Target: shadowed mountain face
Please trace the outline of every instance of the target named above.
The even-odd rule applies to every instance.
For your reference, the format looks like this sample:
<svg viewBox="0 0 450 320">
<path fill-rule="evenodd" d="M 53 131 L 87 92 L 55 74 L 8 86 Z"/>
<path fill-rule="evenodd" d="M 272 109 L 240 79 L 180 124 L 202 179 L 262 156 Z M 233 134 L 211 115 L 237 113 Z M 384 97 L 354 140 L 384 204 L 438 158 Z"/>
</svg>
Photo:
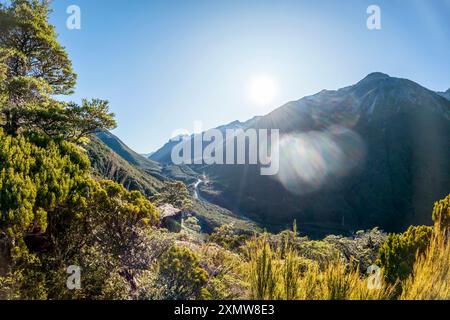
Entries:
<svg viewBox="0 0 450 320">
<path fill-rule="evenodd" d="M 445 92 L 439 92 L 439 94 L 449 100 L 450 100 L 450 89 L 449 89 Z"/>
<path fill-rule="evenodd" d="M 279 129 L 281 134 L 280 145 L 280 173 L 274 177 L 261 176 L 258 166 L 232 166 L 214 165 L 193 167 L 198 171 L 205 172 L 213 183 L 214 191 L 214 202 L 259 221 L 268 227 L 279 228 L 297 219 L 305 232 L 347 231 L 378 226 L 388 231 L 399 231 L 412 224 L 425 224 L 431 222 L 430 212 L 435 201 L 445 196 L 450 191 L 450 101 L 440 95 L 406 79 L 393 78 L 381 73 L 373 73 L 355 85 L 335 91 L 325 91 L 287 104 L 245 126 L 249 128 Z"/>
</svg>

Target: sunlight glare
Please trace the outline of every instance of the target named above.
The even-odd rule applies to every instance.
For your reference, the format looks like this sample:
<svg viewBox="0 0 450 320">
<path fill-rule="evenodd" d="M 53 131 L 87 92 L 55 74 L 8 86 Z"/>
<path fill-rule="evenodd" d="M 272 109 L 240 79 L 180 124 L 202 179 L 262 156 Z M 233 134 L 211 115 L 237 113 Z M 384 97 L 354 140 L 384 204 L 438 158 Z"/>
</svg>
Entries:
<svg viewBox="0 0 450 320">
<path fill-rule="evenodd" d="M 276 82 L 272 77 L 265 75 L 260 75 L 252 78 L 250 82 L 249 91 L 249 95 L 250 101 L 254 104 L 258 106 L 267 106 L 273 103 L 278 94 L 278 86 Z"/>
</svg>

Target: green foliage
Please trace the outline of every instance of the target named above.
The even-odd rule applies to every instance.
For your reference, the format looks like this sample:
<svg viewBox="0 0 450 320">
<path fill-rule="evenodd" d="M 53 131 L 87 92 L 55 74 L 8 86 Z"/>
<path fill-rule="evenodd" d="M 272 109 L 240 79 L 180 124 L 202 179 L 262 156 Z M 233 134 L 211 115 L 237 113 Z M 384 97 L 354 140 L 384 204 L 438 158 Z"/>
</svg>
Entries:
<svg viewBox="0 0 450 320">
<path fill-rule="evenodd" d="M 277 273 L 276 270 L 276 256 L 269 244 L 267 235 L 264 235 L 260 238 L 255 238 L 249 243 L 248 254 L 250 261 L 249 269 L 250 297 L 257 300 L 272 300 L 276 298 Z"/>
<path fill-rule="evenodd" d="M 292 236 L 292 241 L 285 241 L 285 245 L 283 251 L 284 261 L 281 272 L 283 276 L 282 294 L 286 300 L 296 300 L 298 296 L 298 283 L 300 278 L 301 266 L 301 258 L 297 255 L 293 246 L 297 238 L 297 224 L 294 220 Z"/>
<path fill-rule="evenodd" d="M 358 266 L 361 271 L 365 272 L 369 267 L 375 263 L 378 257 L 378 251 L 387 239 L 387 234 L 381 231 L 377 228 L 367 231 L 359 231 L 352 237 L 347 237 L 332 235 L 327 236 L 323 241 L 330 244 L 338 250 L 347 263 L 351 263 Z"/>
<path fill-rule="evenodd" d="M 450 195 L 435 204 L 432 216 L 434 223 L 431 239 L 423 254 L 417 256 L 410 275 L 402 285 L 401 299 L 410 300 L 450 300 L 450 243 L 449 239 L 450 225 Z"/>
<path fill-rule="evenodd" d="M 65 50 L 57 41 L 57 36 L 53 26 L 48 23 L 49 6 L 48 1 L 26 0 L 13 0 L 10 5 L 0 7 L 0 96 L 2 124 L 6 133 L 15 135 L 20 129 L 43 133 L 53 138 L 59 138 L 78 143 L 90 134 L 102 129 L 110 129 L 116 126 L 113 116 L 108 110 L 108 102 L 99 100 L 83 101 L 81 106 L 71 103 L 63 103 L 51 99 L 50 95 L 65 94 L 71 94 L 76 82 L 76 76 L 72 69 L 72 65 Z"/>
<path fill-rule="evenodd" d="M 194 216 L 188 216 L 183 222 L 184 231 L 187 232 L 192 232 L 193 234 L 197 234 L 201 233 L 201 226 L 199 220 Z"/>
<path fill-rule="evenodd" d="M 8 67 L 11 88 L 11 92 L 15 92 L 14 96 L 10 97 L 14 100 L 20 99 L 23 91 L 20 87 L 26 90 L 26 94 L 34 90 L 28 90 L 34 86 L 37 94 L 41 85 L 48 84 L 47 92 L 53 94 L 70 94 L 75 85 L 76 77 L 67 54 L 64 49 L 57 41 L 57 37 L 54 27 L 48 23 L 49 5 L 48 1 L 28 0 L 12 0 L 10 5 L 0 8 L 0 47 L 9 49 L 10 53 L 6 63 Z M 30 87 L 23 82 L 41 80 L 41 84 L 35 83 Z"/>
<path fill-rule="evenodd" d="M 0 48 L 0 125 L 4 125 L 3 124 L 4 119 L 2 119 L 3 115 L 2 110 L 5 106 L 7 99 L 5 81 L 7 77 L 7 66 L 5 63 L 7 56 L 6 51 Z"/>
<path fill-rule="evenodd" d="M 110 181 L 95 181 L 90 176 L 90 164 L 87 157 L 76 144 L 84 142 L 87 136 L 98 130 L 115 127 L 113 115 L 108 112 L 108 102 L 100 100 L 84 101 L 81 106 L 71 103 L 64 103 L 52 99 L 50 95 L 71 93 L 76 78 L 66 53 L 56 40 L 56 33 L 47 20 L 49 5 L 47 1 L 29 0 L 13 0 L 7 5 L 0 5 L 0 124 L 4 130 L 0 129 L 0 281 L 2 285 L 0 297 L 27 299 L 58 299 L 79 298 L 114 299 L 131 297 L 136 291 L 136 277 L 154 263 L 155 255 L 161 255 L 162 251 L 155 245 L 153 227 L 160 223 L 156 207 L 139 192 L 129 192 L 122 186 Z M 64 269 L 73 264 L 80 265 L 85 271 L 82 291 L 68 291 L 65 285 L 67 275 Z"/>
<path fill-rule="evenodd" d="M 125 186 L 130 191 L 139 191 L 147 196 L 153 196 L 158 190 L 162 188 L 163 183 L 159 180 L 141 169 L 129 163 L 102 142 L 95 136 L 91 136 L 88 143 L 85 147 L 91 162 L 92 171 L 93 175 L 101 179 L 112 180 Z"/>
<path fill-rule="evenodd" d="M 245 264 L 242 256 L 238 254 L 225 249 L 224 248 L 214 244 L 207 244 L 202 246 L 202 248 L 199 252 L 203 267 L 207 270 L 209 277 L 206 287 L 208 295 L 206 298 L 216 300 L 225 300 L 240 299 L 244 297 L 248 286 L 245 280 L 247 276 L 245 273 Z"/>
<path fill-rule="evenodd" d="M 438 225 L 441 231 L 445 233 L 446 233 L 450 232 L 450 193 L 445 199 L 441 200 L 435 204 L 432 215 L 433 219 L 433 220 L 437 226 Z"/>
<path fill-rule="evenodd" d="M 8 248 L 1 255 L 2 265 L 0 269 L 7 276 L 0 279 L 4 286 L 0 295 L 4 297 L 27 299 L 101 298 L 126 298 L 133 292 L 135 277 L 139 270 L 148 268 L 154 262 L 156 250 L 149 239 L 149 228 L 159 224 L 158 211 L 140 192 L 129 192 L 122 186 L 110 181 L 93 181 L 89 175 L 89 161 L 79 148 L 70 143 L 37 136 L 7 136 L 0 131 L 0 236 L 1 248 Z M 85 286 L 81 292 L 69 292 L 65 287 L 65 268 L 73 264 L 80 264 L 89 272 L 84 279 Z M 121 291 L 112 289 L 124 282 Z"/>
<path fill-rule="evenodd" d="M 80 187 L 84 186 L 89 172 L 89 160 L 76 147 L 64 142 L 57 143 L 51 140 L 20 136 L 16 137 L 6 136 L 0 131 L 0 183 L 0 227 L 2 231 L 0 235 L 0 240 L 17 249 L 24 246 L 23 240 L 26 235 L 45 232 L 47 227 L 47 215 L 65 202 L 68 196 L 75 193 Z"/>
<path fill-rule="evenodd" d="M 15 109 L 15 113 L 21 120 L 20 124 L 23 129 L 44 134 L 51 138 L 63 140 L 79 144 L 84 141 L 89 135 L 100 130 L 108 129 L 112 129 L 116 127 L 116 123 L 114 119 L 114 114 L 109 113 L 108 102 L 96 99 L 90 101 L 84 99 L 81 106 L 71 103 L 68 104 L 52 101 L 38 105 L 29 105 Z"/>
<path fill-rule="evenodd" d="M 425 226 L 411 226 L 404 234 L 392 234 L 382 246 L 379 252 L 379 259 L 378 264 L 383 268 L 386 281 L 389 283 L 394 284 L 399 280 L 403 281 L 411 274 L 417 255 L 423 254 L 430 242 L 432 234 L 432 228 Z"/>
<path fill-rule="evenodd" d="M 326 300 L 371 299 L 389 299 L 393 293 L 391 287 L 386 285 L 382 282 L 380 288 L 371 289 L 368 285 L 368 279 L 360 273 L 359 269 L 347 264 L 337 255 L 321 269 L 317 261 L 306 259 L 290 245 L 281 248 L 279 242 L 270 245 L 266 234 L 251 241 L 248 245 L 248 257 L 249 261 L 244 272 L 248 277 L 250 291 L 248 296 L 252 299 L 281 299 L 292 300 L 296 299 L 305 300 L 315 299 Z"/>
<path fill-rule="evenodd" d="M 179 300 L 200 298 L 201 294 L 205 294 L 202 290 L 207 281 L 207 273 L 199 264 L 199 258 L 189 249 L 183 246 L 174 246 L 161 258 L 160 265 L 160 280 L 165 290 L 165 298 L 170 299 Z"/>
<path fill-rule="evenodd" d="M 224 225 L 230 225 L 235 230 L 236 234 L 247 234 L 251 236 L 256 232 L 261 232 L 261 230 L 256 223 L 250 220 L 241 217 L 236 215 L 232 212 L 219 206 L 210 203 L 204 202 L 197 200 L 193 200 L 192 210 L 198 218 L 202 221 L 202 225 L 203 229 L 208 233 L 213 233 L 215 229 L 220 227 Z"/>
<path fill-rule="evenodd" d="M 245 243 L 245 242 L 250 236 L 246 234 L 238 233 L 232 225 L 226 224 L 216 228 L 209 238 L 209 241 L 213 242 L 225 248 L 230 250 L 234 250 L 238 248 Z"/>
<path fill-rule="evenodd" d="M 192 201 L 190 200 L 190 196 L 189 191 L 184 183 L 180 182 L 167 182 L 162 189 L 161 192 L 154 196 L 151 200 L 159 204 L 168 203 L 172 205 L 177 208 L 184 210 L 189 210 L 192 205 Z"/>
<path fill-rule="evenodd" d="M 448 238 L 447 229 L 443 229 L 437 222 L 434 227 L 432 239 L 424 254 L 418 257 L 413 267 L 412 273 L 402 286 L 402 293 L 400 298 L 406 300 L 450 300 L 450 243 Z M 446 201 L 440 203 L 445 205 Z"/>
</svg>

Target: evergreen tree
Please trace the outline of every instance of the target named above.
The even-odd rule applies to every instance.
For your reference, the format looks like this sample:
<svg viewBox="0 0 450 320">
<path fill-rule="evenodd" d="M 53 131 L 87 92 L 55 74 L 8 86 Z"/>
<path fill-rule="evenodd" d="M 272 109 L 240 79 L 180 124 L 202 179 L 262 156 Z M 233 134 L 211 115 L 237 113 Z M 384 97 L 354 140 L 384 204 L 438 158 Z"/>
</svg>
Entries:
<svg viewBox="0 0 450 320">
<path fill-rule="evenodd" d="M 58 42 L 54 27 L 48 23 L 49 7 L 49 2 L 45 0 L 13 0 L 10 4 L 0 6 L 0 110 L 4 131 L 8 134 L 17 134 L 20 130 L 37 131 L 42 132 L 52 137 L 59 137 L 76 142 L 98 130 L 114 128 L 116 124 L 108 110 L 108 102 L 99 100 L 86 101 L 80 106 L 59 102 L 51 98 L 54 95 L 67 95 L 72 93 L 76 83 L 76 75 L 72 69 L 72 65 L 65 50 Z"/>
</svg>

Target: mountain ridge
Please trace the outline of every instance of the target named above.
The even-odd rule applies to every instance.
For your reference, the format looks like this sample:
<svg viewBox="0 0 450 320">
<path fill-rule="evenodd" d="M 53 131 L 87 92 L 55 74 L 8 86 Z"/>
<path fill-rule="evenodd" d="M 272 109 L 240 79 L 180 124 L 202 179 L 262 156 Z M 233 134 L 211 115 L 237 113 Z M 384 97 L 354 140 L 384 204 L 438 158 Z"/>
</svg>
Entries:
<svg viewBox="0 0 450 320">
<path fill-rule="evenodd" d="M 438 94 L 449 100 L 450 100 L 450 87 L 447 91 L 443 92 L 438 92 Z"/>
</svg>

